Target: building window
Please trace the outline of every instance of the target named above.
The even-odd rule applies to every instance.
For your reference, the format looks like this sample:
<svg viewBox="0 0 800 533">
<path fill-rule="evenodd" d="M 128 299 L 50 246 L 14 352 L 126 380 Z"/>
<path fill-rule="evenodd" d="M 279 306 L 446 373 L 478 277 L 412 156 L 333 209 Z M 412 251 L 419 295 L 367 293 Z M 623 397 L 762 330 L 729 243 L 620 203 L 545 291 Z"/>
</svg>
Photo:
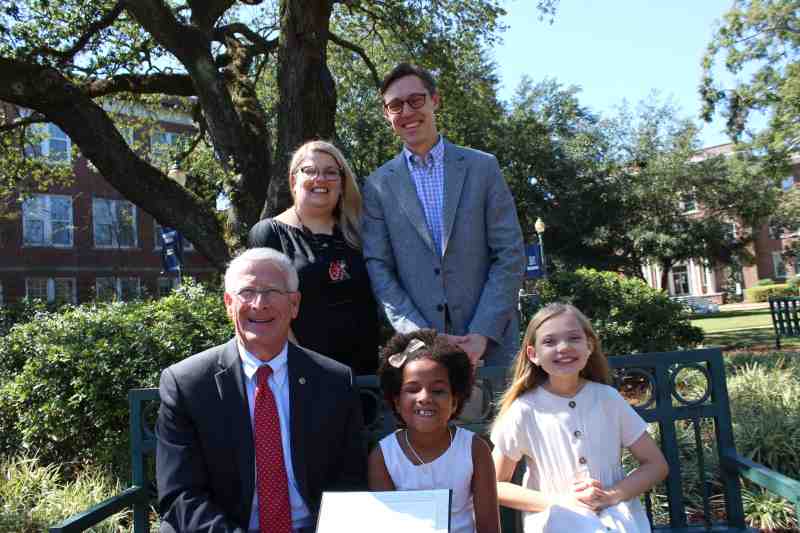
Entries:
<svg viewBox="0 0 800 533">
<path fill-rule="evenodd" d="M 726 241 L 731 242 L 736 241 L 737 237 L 737 226 L 735 222 L 729 222 L 725 230 L 724 234 Z"/>
<path fill-rule="evenodd" d="M 102 248 L 134 248 L 138 245 L 136 207 L 129 201 L 93 198 L 93 230 L 95 247 Z"/>
<path fill-rule="evenodd" d="M 71 303 L 75 304 L 77 302 L 76 283 L 74 278 L 26 278 L 26 297 L 30 299 L 37 299 L 48 302 L 55 303 Z"/>
<path fill-rule="evenodd" d="M 0 305 L 1 307 L 4 303 L 3 286 L 3 285 L 1 281 L 0 282 Z"/>
<path fill-rule="evenodd" d="M 23 243 L 27 246 L 72 247 L 73 243 L 73 220 L 72 199 L 68 196 L 46 195 L 35 195 L 23 201 L 22 207 L 23 217 Z"/>
<path fill-rule="evenodd" d="M 771 239 L 778 240 L 782 239 L 784 236 L 784 228 L 780 225 L 776 223 L 770 222 L 768 228 L 768 234 Z"/>
<path fill-rule="evenodd" d="M 680 204 L 683 212 L 693 212 L 697 210 L 697 204 L 694 195 L 687 194 L 682 197 Z"/>
<path fill-rule="evenodd" d="M 162 242 L 160 237 L 161 233 L 163 227 L 156 221 L 153 221 L 154 227 L 154 250 L 159 251 L 162 249 Z M 183 251 L 194 251 L 194 247 L 191 242 L 190 242 L 184 238 L 183 241 Z M 170 228 L 165 228 L 168 230 Z"/>
<path fill-rule="evenodd" d="M 178 281 L 177 277 L 159 277 L 157 281 L 158 281 L 158 296 L 161 297 L 169 295 L 174 289 L 178 287 Z"/>
<path fill-rule="evenodd" d="M 71 141 L 67 134 L 56 125 L 52 123 L 45 124 L 36 124 L 30 129 L 36 138 L 34 143 L 26 148 L 26 152 L 29 156 L 38 157 L 44 157 L 52 161 L 67 162 L 71 160 Z"/>
<path fill-rule="evenodd" d="M 774 278 L 777 279 L 782 279 L 786 278 L 787 274 L 786 267 L 783 256 L 781 251 L 772 251 L 773 270 Z"/>
<path fill-rule="evenodd" d="M 673 267 L 671 271 L 672 281 L 673 281 L 674 295 L 680 296 L 690 294 L 690 289 L 688 271 L 686 265 Z"/>
<path fill-rule="evenodd" d="M 173 153 L 174 148 L 180 141 L 180 135 L 174 132 L 158 131 L 150 135 L 151 161 L 155 162 L 159 164 L 169 166 L 174 158 Z"/>
<path fill-rule="evenodd" d="M 140 297 L 140 280 L 136 277 L 98 277 L 95 284 L 96 296 L 98 300 L 107 301 L 130 301 Z"/>
</svg>

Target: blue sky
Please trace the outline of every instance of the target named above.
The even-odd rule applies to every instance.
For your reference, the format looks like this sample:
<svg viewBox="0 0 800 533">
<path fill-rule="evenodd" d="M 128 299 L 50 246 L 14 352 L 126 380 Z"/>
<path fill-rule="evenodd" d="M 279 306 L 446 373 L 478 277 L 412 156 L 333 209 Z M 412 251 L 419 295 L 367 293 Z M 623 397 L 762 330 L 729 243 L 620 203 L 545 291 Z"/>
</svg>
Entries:
<svg viewBox="0 0 800 533">
<path fill-rule="evenodd" d="M 565 85 L 578 85 L 583 89 L 578 98 L 582 104 L 601 114 L 611 114 L 624 98 L 634 105 L 657 89 L 663 97 L 671 97 L 685 115 L 697 119 L 701 106 L 697 90 L 701 74 L 700 61 L 715 27 L 715 21 L 720 20 L 731 4 L 731 0 L 561 0 L 552 25 L 539 19 L 534 0 L 507 0 L 505 4 L 508 15 L 503 22 L 509 27 L 503 35 L 503 43 L 495 47 L 494 54 L 502 84 L 501 98 L 509 100 L 521 77 L 527 75 L 536 81 L 550 76 Z M 703 126 L 701 137 L 704 147 L 727 142 L 722 122 L 718 120 Z"/>
</svg>

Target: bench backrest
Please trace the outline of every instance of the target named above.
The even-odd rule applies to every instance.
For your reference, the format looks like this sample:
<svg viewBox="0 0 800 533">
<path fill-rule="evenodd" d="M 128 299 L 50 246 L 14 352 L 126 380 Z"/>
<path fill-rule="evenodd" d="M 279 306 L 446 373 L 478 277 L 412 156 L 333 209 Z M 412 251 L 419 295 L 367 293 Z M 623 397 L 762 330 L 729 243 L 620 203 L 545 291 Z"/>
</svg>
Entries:
<svg viewBox="0 0 800 533">
<path fill-rule="evenodd" d="M 656 530 L 662 527 L 672 529 L 688 527 L 688 516 L 702 516 L 701 523 L 710 529 L 719 497 L 712 499 L 711 480 L 721 481 L 727 524 L 737 528 L 745 528 L 739 477 L 720 467 L 722 452 L 734 450 L 730 413 L 722 354 L 719 349 L 701 349 L 681 352 L 641 354 L 608 358 L 614 373 L 614 384 L 625 396 L 643 399 L 634 407 L 647 422 L 657 424 L 662 448 L 670 467 L 670 474 L 665 483 L 666 512 L 662 512 L 663 504 L 648 493 L 645 498 L 647 513 Z M 131 457 L 134 484 L 141 486 L 147 483 L 145 456 L 155 450 L 155 438 L 145 416 L 148 404 L 157 406 L 158 396 L 157 389 L 136 389 L 129 392 L 131 408 Z M 385 407 L 376 376 L 362 376 L 357 379 L 363 399 L 368 437 L 373 443 L 394 429 L 394 419 L 390 410 Z M 485 433 L 493 416 L 492 403 L 504 389 L 506 381 L 506 368 L 480 368 L 478 374 L 478 399 L 481 413 L 462 424 L 477 433 Z M 699 485 L 702 496 L 702 502 L 687 502 L 684 496 Z M 704 443 L 712 434 L 717 445 L 710 451 Z M 688 394 L 699 390 L 703 392 L 687 398 Z"/>
<path fill-rule="evenodd" d="M 772 322 L 776 338 L 776 348 L 780 348 L 780 337 L 795 337 L 800 336 L 800 297 L 769 297 L 769 302 Z"/>
</svg>

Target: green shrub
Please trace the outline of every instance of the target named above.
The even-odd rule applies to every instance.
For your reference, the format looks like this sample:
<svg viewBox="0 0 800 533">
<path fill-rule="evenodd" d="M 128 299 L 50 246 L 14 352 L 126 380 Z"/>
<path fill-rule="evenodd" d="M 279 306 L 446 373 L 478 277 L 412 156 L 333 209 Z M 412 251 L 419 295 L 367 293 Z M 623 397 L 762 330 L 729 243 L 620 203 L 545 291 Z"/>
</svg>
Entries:
<svg viewBox="0 0 800 533">
<path fill-rule="evenodd" d="M 791 288 L 795 290 L 795 294 L 800 294 L 800 275 L 795 275 L 787 280 L 787 285 Z"/>
<path fill-rule="evenodd" d="M 160 371 L 168 365 L 194 353 L 225 341 L 233 334 L 219 295 L 194 284 L 188 284 L 169 296 L 158 300 L 94 304 L 75 307 L 61 314 L 53 313 L 41 316 L 33 323 L 18 325 L 0 342 L 0 368 L 0 375 L 14 376 L 0 383 L 0 454 L 20 447 L 47 462 L 60 462 L 65 458 L 111 465 L 120 473 L 128 469 L 128 414 L 127 391 L 132 388 L 157 386 Z"/>
<path fill-rule="evenodd" d="M 749 288 L 744 290 L 745 302 L 751 303 L 768 301 L 769 297 L 774 296 L 797 296 L 798 294 L 797 289 L 786 284 L 776 284 L 774 285 L 758 286 Z"/>
<path fill-rule="evenodd" d="M 0 461 L 0 533 L 39 533 L 73 515 L 83 511 L 122 490 L 121 485 L 113 480 L 111 476 L 94 467 L 89 467 L 80 470 L 72 481 L 65 480 L 57 464 L 44 465 L 36 458 L 16 456 Z M 98 533 L 116 533 L 125 530 L 125 525 L 130 522 L 130 511 L 122 511 L 113 515 L 97 526 L 87 531 Z"/>
<path fill-rule="evenodd" d="M 33 319 L 39 314 L 56 309 L 53 305 L 45 303 L 40 300 L 30 300 L 26 298 L 18 302 L 0 306 L 0 338 L 6 335 L 15 324 L 28 322 Z"/>
<path fill-rule="evenodd" d="M 775 283 L 776 282 L 769 278 L 763 278 L 761 279 L 760 279 L 756 282 L 756 286 L 765 286 L 774 285 Z"/>
<path fill-rule="evenodd" d="M 601 340 L 605 352 L 609 354 L 620 354 L 642 352 L 667 351 L 695 346 L 703 340 L 702 330 L 691 325 L 688 317 L 681 304 L 673 301 L 662 291 L 651 288 L 641 279 L 625 277 L 615 273 L 582 268 L 574 272 L 559 272 L 537 283 L 541 305 L 555 301 L 561 301 L 573 304 L 590 318 Z"/>
<path fill-rule="evenodd" d="M 800 383 L 795 369 L 779 363 L 776 367 L 761 363 L 754 363 L 738 367 L 735 374 L 728 379 L 735 442 L 740 453 L 795 479 L 800 478 Z"/>
</svg>

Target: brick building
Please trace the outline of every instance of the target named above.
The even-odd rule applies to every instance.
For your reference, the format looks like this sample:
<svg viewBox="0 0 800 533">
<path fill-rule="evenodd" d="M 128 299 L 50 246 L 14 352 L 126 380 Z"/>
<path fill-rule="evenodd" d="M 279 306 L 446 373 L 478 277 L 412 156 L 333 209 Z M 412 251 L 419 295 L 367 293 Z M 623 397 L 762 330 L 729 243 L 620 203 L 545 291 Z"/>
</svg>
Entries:
<svg viewBox="0 0 800 533">
<path fill-rule="evenodd" d="M 126 200 L 80 156 L 71 161 L 75 179 L 67 187 L 53 187 L 45 193 L 34 194 L 24 200 L 16 196 L 0 207 L 0 304 L 15 302 L 25 297 L 76 303 L 97 299 L 127 299 L 165 294 L 176 285 L 176 274 L 162 272 L 160 226 L 151 216 Z M 144 136 L 146 148 L 152 153 L 162 150 L 192 128 L 191 120 L 184 116 L 170 112 L 154 131 L 136 135 L 137 139 Z M 55 160 L 71 160 L 70 139 L 52 123 L 41 127 L 47 134 L 36 147 L 33 154 Z M 215 269 L 189 244 L 184 249 L 183 274 L 205 281 L 218 279 Z M 132 130 L 127 134 L 133 139 Z"/>
<path fill-rule="evenodd" d="M 800 260 L 788 261 L 782 255 L 787 245 L 800 237 L 800 228 L 792 231 L 774 226 L 768 221 L 754 230 L 754 241 L 748 246 L 755 259 L 754 264 L 743 266 L 739 272 L 733 272 L 730 266 L 711 266 L 705 261 L 692 260 L 674 266 L 669 273 L 667 291 L 672 296 L 702 296 L 716 303 L 724 303 L 726 291 L 740 294 L 745 289 L 755 286 L 758 280 L 768 278 L 780 283 L 793 276 L 800 274 Z M 793 165 L 791 173 L 781 182 L 784 192 L 796 186 L 800 179 L 800 156 L 792 161 Z M 651 265 L 644 268 L 644 276 L 650 286 L 659 287 L 662 273 L 657 266 Z M 719 155 L 731 152 L 733 146 L 729 143 L 704 149 L 703 154 Z M 689 200 L 684 204 L 686 216 L 703 216 L 702 207 Z M 740 230 L 740 223 L 731 220 L 731 233 L 736 236 Z"/>
</svg>

